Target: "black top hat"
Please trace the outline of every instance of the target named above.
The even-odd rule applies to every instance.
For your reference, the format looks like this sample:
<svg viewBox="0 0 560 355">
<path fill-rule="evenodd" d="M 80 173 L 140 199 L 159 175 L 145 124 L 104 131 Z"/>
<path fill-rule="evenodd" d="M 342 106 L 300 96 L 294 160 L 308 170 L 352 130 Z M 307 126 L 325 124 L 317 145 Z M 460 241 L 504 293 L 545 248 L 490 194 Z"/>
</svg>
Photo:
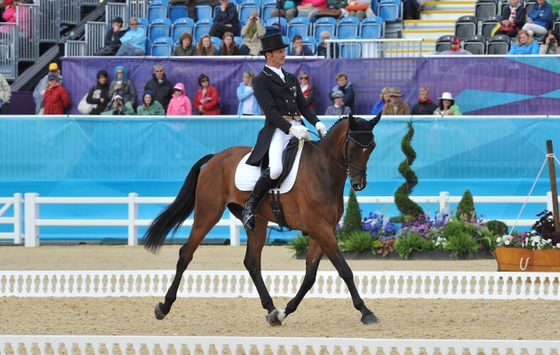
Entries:
<svg viewBox="0 0 560 355">
<path fill-rule="evenodd" d="M 276 33 L 274 34 L 262 37 L 261 40 L 262 49 L 259 54 L 263 54 L 266 52 L 288 47 L 290 45 L 284 43 L 281 33 Z"/>
</svg>

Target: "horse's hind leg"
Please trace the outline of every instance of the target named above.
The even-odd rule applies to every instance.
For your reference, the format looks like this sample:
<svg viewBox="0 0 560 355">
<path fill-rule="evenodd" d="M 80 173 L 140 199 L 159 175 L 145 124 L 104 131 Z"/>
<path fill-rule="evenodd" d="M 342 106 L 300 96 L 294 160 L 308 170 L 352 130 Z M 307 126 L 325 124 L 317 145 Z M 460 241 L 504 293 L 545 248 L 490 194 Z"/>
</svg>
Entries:
<svg viewBox="0 0 560 355">
<path fill-rule="evenodd" d="M 262 277 L 261 260 L 262 250 L 266 241 L 266 237 L 267 221 L 256 217 L 254 231 L 247 231 L 248 238 L 246 252 L 244 260 L 244 264 L 252 279 L 261 301 L 262 307 L 268 311 L 267 321 L 272 325 L 281 325 L 281 320 L 277 316 L 271 317 L 271 314 L 277 310 L 269 293 L 265 283 Z"/>
<path fill-rule="evenodd" d="M 217 224 L 222 215 L 224 208 L 221 209 L 215 205 L 213 209 L 204 208 L 206 210 L 200 211 L 197 206 L 195 209 L 195 217 L 192 229 L 187 242 L 180 248 L 178 261 L 176 267 L 176 272 L 171 285 L 166 293 L 164 303 L 159 303 L 155 308 L 155 317 L 160 320 L 164 319 L 169 312 L 176 299 L 179 286 L 184 272 L 193 258 L 194 253 L 204 238 L 216 223 Z M 204 202 L 197 204 L 205 206 Z"/>
</svg>

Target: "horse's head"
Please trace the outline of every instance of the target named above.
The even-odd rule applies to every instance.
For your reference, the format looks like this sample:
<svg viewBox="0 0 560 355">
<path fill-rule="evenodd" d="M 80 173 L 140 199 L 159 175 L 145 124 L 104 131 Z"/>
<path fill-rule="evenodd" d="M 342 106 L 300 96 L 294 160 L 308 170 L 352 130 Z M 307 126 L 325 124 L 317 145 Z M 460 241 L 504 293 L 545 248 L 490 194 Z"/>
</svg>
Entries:
<svg viewBox="0 0 560 355">
<path fill-rule="evenodd" d="M 351 113 L 348 118 L 348 127 L 343 149 L 343 154 L 345 161 L 345 165 L 346 171 L 350 178 L 351 187 L 356 191 L 361 191 L 366 187 L 367 183 L 366 176 L 367 164 L 370 155 L 376 145 L 374 140 L 373 129 L 381 117 L 381 113 L 371 120 L 366 120 L 359 117 L 354 117 Z"/>
</svg>

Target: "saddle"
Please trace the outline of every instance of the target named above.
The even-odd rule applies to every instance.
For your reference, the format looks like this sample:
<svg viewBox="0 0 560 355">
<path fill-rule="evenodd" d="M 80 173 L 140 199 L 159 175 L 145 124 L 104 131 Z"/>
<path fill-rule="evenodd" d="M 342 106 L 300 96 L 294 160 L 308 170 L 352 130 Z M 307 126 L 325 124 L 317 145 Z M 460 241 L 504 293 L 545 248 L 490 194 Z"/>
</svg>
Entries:
<svg viewBox="0 0 560 355">
<path fill-rule="evenodd" d="M 284 151 L 282 159 L 283 163 L 283 171 L 280 177 L 276 180 L 276 184 L 272 187 L 271 191 L 280 194 L 288 193 L 292 188 L 296 178 L 303 145 L 299 146 L 299 139 L 292 137 Z M 262 173 L 261 167 L 257 167 L 246 164 L 246 161 L 250 154 L 249 153 L 243 157 L 236 168 L 235 177 L 235 187 L 242 191 L 253 191 L 256 182 Z"/>
</svg>

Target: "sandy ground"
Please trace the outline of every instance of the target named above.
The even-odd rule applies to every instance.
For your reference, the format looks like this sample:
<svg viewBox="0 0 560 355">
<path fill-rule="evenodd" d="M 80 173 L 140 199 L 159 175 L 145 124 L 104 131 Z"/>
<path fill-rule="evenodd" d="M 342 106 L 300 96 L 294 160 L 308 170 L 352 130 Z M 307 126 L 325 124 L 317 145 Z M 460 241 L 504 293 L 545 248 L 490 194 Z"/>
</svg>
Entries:
<svg viewBox="0 0 560 355">
<path fill-rule="evenodd" d="M 381 320 L 380 324 L 366 326 L 360 323 L 360 314 L 352 307 L 351 300 L 304 299 L 297 311 L 289 316 L 281 327 L 271 327 L 265 321 L 265 313 L 258 299 L 178 298 L 166 320 L 158 321 L 153 317 L 153 307 L 163 299 L 151 297 L 131 298 L 32 298 L 0 297 L 0 334 L 152 335 L 219 336 L 282 336 L 391 338 L 476 339 L 535 339 L 560 340 L 560 301 L 527 300 L 511 301 L 483 300 L 454 301 L 446 300 L 396 299 L 366 300 L 366 304 Z M 36 248 L 13 246 L 0 247 L 0 270 L 55 270 L 174 269 L 179 249 L 177 245 L 164 246 L 158 254 L 150 254 L 141 247 L 84 245 L 80 246 L 43 246 Z M 497 263 L 493 260 L 459 261 L 348 260 L 353 270 L 497 271 Z M 194 270 L 243 270 L 244 247 L 218 246 L 200 246 L 189 269 Z M 292 252 L 283 246 L 269 246 L 263 250 L 263 270 L 303 270 L 305 261 L 295 259 Z M 320 271 L 334 270 L 327 259 L 321 263 Z M 289 299 L 279 298 L 274 300 L 278 307 L 284 308 Z"/>
</svg>

